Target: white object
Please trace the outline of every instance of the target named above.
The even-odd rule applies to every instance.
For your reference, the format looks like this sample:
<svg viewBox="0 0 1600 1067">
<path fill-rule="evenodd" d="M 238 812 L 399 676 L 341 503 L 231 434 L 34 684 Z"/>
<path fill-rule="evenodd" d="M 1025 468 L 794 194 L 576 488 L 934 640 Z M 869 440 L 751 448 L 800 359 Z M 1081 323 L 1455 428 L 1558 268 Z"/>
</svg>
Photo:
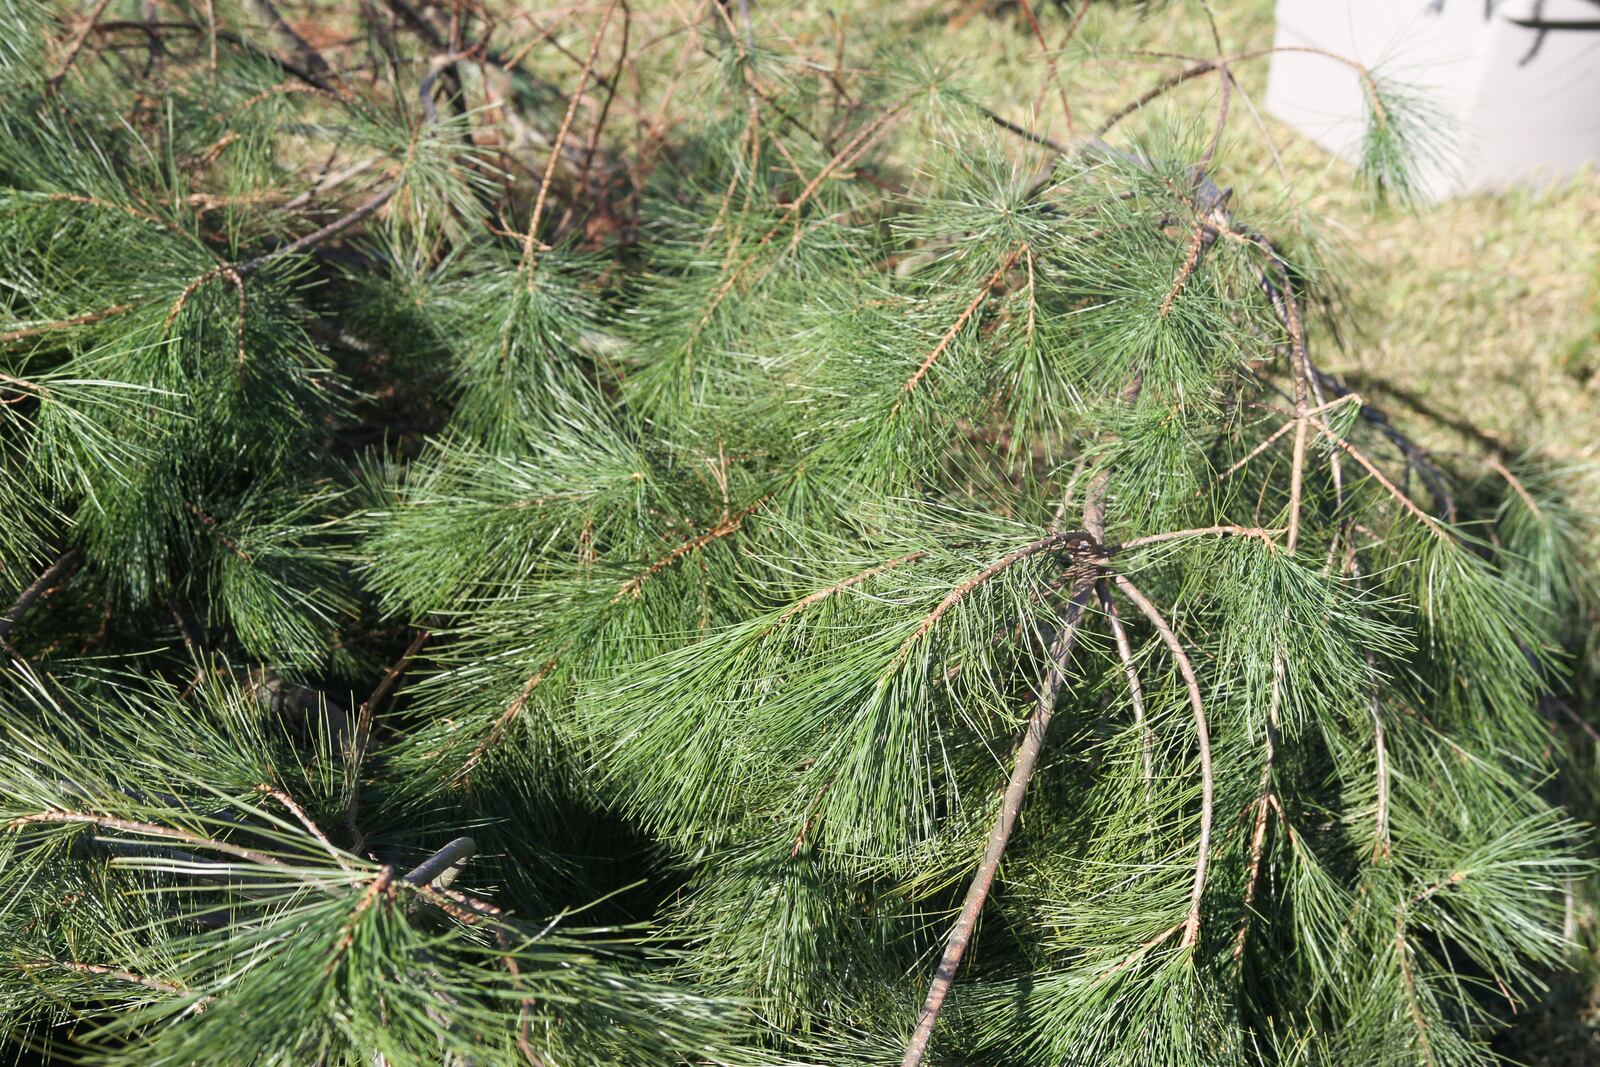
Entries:
<svg viewBox="0 0 1600 1067">
<path fill-rule="evenodd" d="M 1277 0 L 1276 47 L 1323 49 L 1374 68 L 1381 83 L 1403 84 L 1438 119 L 1440 156 L 1425 162 L 1419 176 L 1423 191 L 1436 197 L 1501 188 L 1523 180 L 1552 180 L 1600 159 L 1600 32 L 1561 25 L 1600 22 L 1599 0 Z M 1267 94 L 1267 109 L 1325 148 L 1352 162 L 1358 161 L 1369 109 L 1360 72 L 1323 55 L 1281 50 L 1273 55 Z M 1518 20 L 1556 25 L 1544 31 L 1518 24 Z"/>
</svg>

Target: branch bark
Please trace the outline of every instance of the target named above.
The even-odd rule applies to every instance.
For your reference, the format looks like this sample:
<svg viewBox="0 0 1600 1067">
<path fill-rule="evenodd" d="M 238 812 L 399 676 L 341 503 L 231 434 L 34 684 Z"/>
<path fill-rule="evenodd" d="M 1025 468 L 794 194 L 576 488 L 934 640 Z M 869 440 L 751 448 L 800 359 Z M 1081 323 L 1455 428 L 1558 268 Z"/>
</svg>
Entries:
<svg viewBox="0 0 1600 1067">
<path fill-rule="evenodd" d="M 81 555 L 77 549 L 69 549 L 63 553 L 24 590 L 0 618 L 0 639 L 6 638 L 36 602 L 47 592 L 66 578 L 78 564 Z"/>
<path fill-rule="evenodd" d="M 901 1067 L 917 1067 L 922 1063 L 936 1023 L 993 884 L 1039 758 L 1083 617 L 1099 576 L 1098 567 L 1091 563 L 1074 588 L 1063 623 L 1049 650 L 1049 668 L 1020 745 L 1015 752 L 1013 767 L 1001 800 L 1001 808 L 955 924 L 951 930 L 919 1018 L 901 1062 Z M 1092 488 L 1084 510 L 1084 528 L 1097 546 L 1104 537 L 1104 481 L 1102 477 Z M 1083 531 L 1075 531 L 1066 536 L 1084 537 Z"/>
</svg>

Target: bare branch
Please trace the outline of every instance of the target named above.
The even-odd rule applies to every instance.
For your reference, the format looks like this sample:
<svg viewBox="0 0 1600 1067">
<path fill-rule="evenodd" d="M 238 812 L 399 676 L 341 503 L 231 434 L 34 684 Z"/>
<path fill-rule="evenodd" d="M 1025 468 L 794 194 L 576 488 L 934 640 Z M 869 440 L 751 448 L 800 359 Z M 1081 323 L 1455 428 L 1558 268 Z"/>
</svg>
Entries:
<svg viewBox="0 0 1600 1067">
<path fill-rule="evenodd" d="M 1002 798 L 1000 813 L 987 841 L 986 849 L 968 889 L 961 912 L 951 930 L 916 1027 L 901 1062 L 901 1067 L 918 1067 L 924 1058 L 935 1024 L 953 983 L 964 953 L 972 937 L 1018 817 L 1050 723 L 1084 611 L 1095 586 L 1095 575 L 1091 573 L 1080 579 L 1070 601 L 1063 624 L 1049 650 L 1049 673 L 1041 689 L 1021 745 L 1017 748 L 1012 771 Z"/>
<path fill-rule="evenodd" d="M 464 836 L 453 839 L 403 876 L 403 880 L 409 883 L 437 888 L 447 887 L 467 861 L 477 853 L 476 843 L 471 837 Z"/>
<path fill-rule="evenodd" d="M 1133 658 L 1132 647 L 1106 581 L 1102 578 L 1095 587 L 1102 610 L 1106 615 L 1128 683 L 1135 725 L 1141 734 L 1142 750 L 1142 768 L 1147 808 L 1151 807 L 1151 791 L 1153 780 L 1153 735 L 1146 724 L 1143 689 Z"/>
<path fill-rule="evenodd" d="M 377 212 L 398 192 L 399 186 L 397 182 L 384 188 L 346 214 L 288 244 L 232 267 L 239 275 L 246 275 L 281 258 L 299 253 L 317 246 Z"/>
<path fill-rule="evenodd" d="M 300 823 L 324 848 L 340 867 L 347 872 L 352 871 L 341 854 L 303 808 L 285 791 L 279 788 L 263 784 L 257 787 L 258 791 L 275 800 L 289 811 Z"/>
<path fill-rule="evenodd" d="M 87 39 L 94 31 L 110 0 L 97 0 L 93 8 L 84 17 L 83 24 L 69 42 L 64 56 L 56 72 L 48 81 L 51 86 L 59 85 L 63 81 L 75 62 Z"/>
<path fill-rule="evenodd" d="M 1091 567 L 1076 583 L 1061 627 L 1048 649 L 1048 669 L 1022 740 L 1015 750 L 1012 770 L 1002 797 L 1000 810 L 954 926 L 950 932 L 915 1029 L 904 1054 L 900 1067 L 920 1067 L 938 1018 L 995 879 L 1039 757 L 1083 617 L 1099 575 L 1098 567 Z M 1043 541 L 1061 538 L 1058 542 L 1092 546 L 1097 558 L 1104 533 L 1104 497 L 1107 480 L 1102 474 L 1090 488 L 1084 508 L 1084 530 L 1055 534 Z M 1141 383 L 1137 378 L 1125 395 L 1136 396 Z M 974 580 L 952 590 L 952 597 Z M 941 607 L 953 602 L 949 596 Z"/>
</svg>

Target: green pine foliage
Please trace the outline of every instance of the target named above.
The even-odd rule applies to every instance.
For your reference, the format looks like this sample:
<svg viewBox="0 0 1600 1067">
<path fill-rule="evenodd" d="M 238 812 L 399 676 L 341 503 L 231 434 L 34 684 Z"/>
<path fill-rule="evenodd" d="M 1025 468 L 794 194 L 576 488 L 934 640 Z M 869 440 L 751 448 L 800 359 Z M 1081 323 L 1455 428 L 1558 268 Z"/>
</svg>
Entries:
<svg viewBox="0 0 1600 1067">
<path fill-rule="evenodd" d="M 1443 1067 L 1494 1062 L 1493 1037 L 1568 958 L 1591 845 L 1577 734 L 1595 600 L 1576 472 L 1499 454 L 1434 456 L 1319 365 L 1337 337 L 1340 263 L 1306 219 L 1225 187 L 1232 72 L 1212 62 L 1218 111 L 1168 107 L 1165 84 L 1059 144 L 930 55 L 927 20 L 885 12 L 834 35 L 799 7 L 791 34 L 752 5 L 587 3 L 534 28 L 510 5 L 166 3 L 0 1 L 0 582 L 12 606 L 0 620 L 0 1035 L 20 1048 L 108 1064 L 933 1064 Z M 1428 122 L 1403 88 L 1363 71 L 1371 103 L 1363 176 L 1380 195 L 1406 196 Z M 1061 41 L 1040 76 L 1070 75 L 1078 11 L 1016 4 L 1020 26 Z"/>
</svg>

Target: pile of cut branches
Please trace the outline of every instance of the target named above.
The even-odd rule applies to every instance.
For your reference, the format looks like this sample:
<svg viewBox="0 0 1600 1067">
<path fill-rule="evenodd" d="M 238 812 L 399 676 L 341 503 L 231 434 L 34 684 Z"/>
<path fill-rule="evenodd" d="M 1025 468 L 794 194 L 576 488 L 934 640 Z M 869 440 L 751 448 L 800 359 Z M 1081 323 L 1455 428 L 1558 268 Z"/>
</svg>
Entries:
<svg viewBox="0 0 1600 1067">
<path fill-rule="evenodd" d="M 1437 456 L 1323 367 L 1338 325 L 1338 269 L 1312 227 L 1228 189 L 1227 127 L 1250 107 L 1234 73 L 1268 51 L 1191 55 L 1104 117 L 1074 111 L 1070 78 L 1087 3 L 1003 11 L 1034 44 L 1057 138 L 930 56 L 938 20 L 883 12 L 857 23 L 736 4 L 591 0 L 545 13 L 491 3 L 98 0 L 86 8 L 0 0 L 0 585 L 14 601 L 0 620 L 0 1037 L 100 1063 L 1470 1065 L 1568 951 L 1588 845 L 1559 772 L 1589 729 L 1567 699 L 1593 610 L 1584 569 L 1585 521 L 1559 471 L 1499 454 Z M 1419 124 L 1380 75 L 1356 66 L 1371 109 L 1362 176 L 1380 196 L 1406 196 Z M 1214 108 L 1183 111 L 1166 94 L 1205 78 Z"/>
</svg>

